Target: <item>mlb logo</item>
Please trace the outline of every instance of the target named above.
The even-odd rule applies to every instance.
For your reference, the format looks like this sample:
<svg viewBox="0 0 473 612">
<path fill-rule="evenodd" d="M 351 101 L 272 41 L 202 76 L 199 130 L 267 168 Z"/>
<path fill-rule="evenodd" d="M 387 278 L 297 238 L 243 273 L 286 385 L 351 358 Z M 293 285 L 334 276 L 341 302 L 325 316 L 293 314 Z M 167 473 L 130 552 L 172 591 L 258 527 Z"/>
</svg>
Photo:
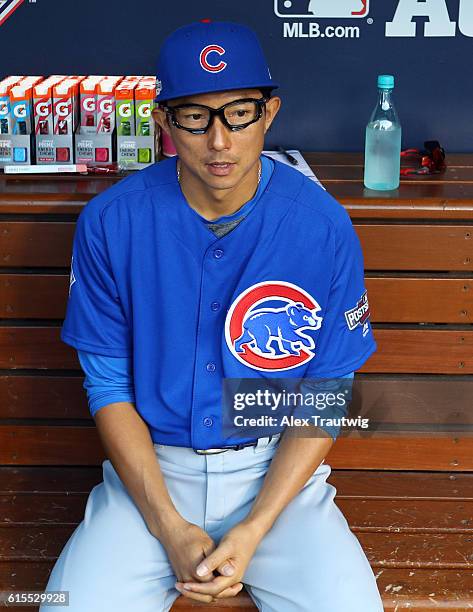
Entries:
<svg viewBox="0 0 473 612">
<path fill-rule="evenodd" d="M 364 18 L 368 16 L 369 12 L 369 0 L 275 0 L 274 5 L 274 11 L 277 16 L 285 18 Z"/>
<path fill-rule="evenodd" d="M 12 14 L 25 0 L 0 0 L 0 25 L 2 25 Z"/>
</svg>

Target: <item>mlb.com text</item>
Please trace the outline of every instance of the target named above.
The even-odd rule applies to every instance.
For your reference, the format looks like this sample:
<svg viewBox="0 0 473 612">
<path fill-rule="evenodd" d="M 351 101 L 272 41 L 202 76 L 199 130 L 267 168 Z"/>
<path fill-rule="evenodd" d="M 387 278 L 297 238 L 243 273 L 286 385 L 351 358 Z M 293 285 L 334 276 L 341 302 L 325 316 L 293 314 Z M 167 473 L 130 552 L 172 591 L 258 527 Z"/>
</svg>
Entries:
<svg viewBox="0 0 473 612">
<path fill-rule="evenodd" d="M 343 38 L 360 38 L 360 28 L 357 26 L 329 26 L 321 27 L 318 22 L 292 22 L 294 23 L 283 22 L 283 37 L 288 38 L 334 38 L 338 39 Z"/>
</svg>

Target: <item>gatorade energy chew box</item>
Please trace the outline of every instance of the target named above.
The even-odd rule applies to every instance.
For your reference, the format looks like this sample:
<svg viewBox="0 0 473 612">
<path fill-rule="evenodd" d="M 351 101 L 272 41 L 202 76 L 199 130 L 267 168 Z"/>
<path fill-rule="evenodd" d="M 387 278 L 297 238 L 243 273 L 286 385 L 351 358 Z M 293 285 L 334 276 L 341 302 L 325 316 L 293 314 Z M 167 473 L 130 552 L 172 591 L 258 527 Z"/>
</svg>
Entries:
<svg viewBox="0 0 473 612">
<path fill-rule="evenodd" d="M 11 134 L 11 115 L 10 98 L 9 93 L 12 87 L 20 82 L 25 77 L 19 76 L 10 76 L 0 81 L 0 135 L 5 134 Z"/>
<path fill-rule="evenodd" d="M 46 133 L 46 127 L 43 123 L 43 133 L 40 129 L 36 133 L 36 164 L 72 164 L 74 160 L 74 132 L 79 116 L 79 86 L 84 77 L 74 77 L 68 76 L 52 85 L 51 91 L 52 97 L 52 130 L 51 126 L 51 119 L 47 122 L 48 133 Z"/>
<path fill-rule="evenodd" d="M 33 87 L 33 106 L 34 128 L 34 133 L 44 135 L 53 134 L 54 125 L 53 124 L 53 95 L 52 91 L 54 86 L 66 78 L 63 76 L 57 75 L 53 75 Z"/>
<path fill-rule="evenodd" d="M 156 86 L 155 81 L 147 81 L 141 80 L 135 89 L 135 117 L 136 135 L 143 136 L 150 136 L 152 129 L 152 120 L 151 111 L 154 106 L 155 88 Z"/>
<path fill-rule="evenodd" d="M 112 133 L 115 127 L 115 109 L 116 105 L 115 94 L 116 87 L 123 77 L 107 77 L 98 84 L 97 99 L 97 133 Z"/>
<path fill-rule="evenodd" d="M 95 133 L 97 130 L 97 93 L 98 83 L 105 78 L 104 76 L 95 75 L 85 78 L 80 84 L 80 129 L 81 133 Z"/>
<path fill-rule="evenodd" d="M 139 81 L 126 78 L 117 87 L 115 91 L 116 103 L 116 115 L 117 135 L 122 136 L 128 136 L 135 135 L 135 118 L 134 95 L 134 90 Z"/>
<path fill-rule="evenodd" d="M 157 131 L 154 127 L 154 121 L 151 113 L 154 107 L 154 103 L 156 84 L 156 77 L 146 76 L 141 78 L 137 84 L 127 79 L 117 89 L 117 146 L 118 164 L 121 169 L 140 169 L 154 163 L 156 157 L 157 139 Z"/>
<path fill-rule="evenodd" d="M 43 77 L 26 77 L 10 89 L 10 102 L 12 123 L 11 124 L 11 134 L 27 135 L 31 134 L 33 130 L 32 111 L 32 92 L 33 86 L 43 79 Z"/>
<path fill-rule="evenodd" d="M 68 78 L 53 86 L 53 112 L 54 134 L 63 135 L 73 134 L 75 127 L 75 119 L 78 115 L 78 93 L 79 81 L 74 78 Z"/>
<path fill-rule="evenodd" d="M 95 166 L 116 161 L 115 107 L 116 103 L 115 96 L 115 91 L 118 84 L 124 77 L 119 76 L 106 76 L 97 83 L 96 92 L 96 104 L 95 131 L 91 131 L 83 132 L 82 125 L 77 129 L 75 137 L 75 150 L 77 163 L 85 163 L 90 166 Z"/>
<path fill-rule="evenodd" d="M 33 143 L 32 138 L 33 127 L 32 114 L 32 87 L 44 78 L 39 76 L 37 77 L 24 77 L 18 80 L 10 87 L 13 79 L 9 80 L 10 85 L 4 86 L 1 91 L 8 91 L 9 103 L 9 108 L 6 109 L 8 113 L 4 119 L 8 119 L 3 124 L 3 129 L 8 130 L 9 134 L 0 134 L 0 167 L 12 164 L 32 164 Z"/>
<path fill-rule="evenodd" d="M 156 78 L 152 76 L 130 75 L 125 77 L 118 75 L 51 75 L 47 77 L 11 76 L 0 81 L 0 167 L 7 165 L 56 164 L 65 165 L 77 162 L 96 165 L 117 161 L 129 169 L 139 169 L 155 162 L 156 146 L 156 132 L 152 112 L 154 105 Z M 117 155 L 117 139 L 121 153 Z"/>
</svg>

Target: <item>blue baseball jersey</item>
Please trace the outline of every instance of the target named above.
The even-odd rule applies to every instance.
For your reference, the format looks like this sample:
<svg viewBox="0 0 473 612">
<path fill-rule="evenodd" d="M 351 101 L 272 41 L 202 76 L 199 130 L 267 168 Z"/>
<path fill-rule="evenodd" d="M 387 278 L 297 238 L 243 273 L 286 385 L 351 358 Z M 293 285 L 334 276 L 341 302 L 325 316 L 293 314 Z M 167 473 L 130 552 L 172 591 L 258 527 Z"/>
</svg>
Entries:
<svg viewBox="0 0 473 612">
<path fill-rule="evenodd" d="M 124 179 L 89 202 L 78 217 L 73 247 L 69 299 L 60 338 L 77 349 L 111 357 L 132 357 L 136 408 L 147 423 L 154 442 L 196 448 L 214 448 L 235 442 L 221 437 L 222 378 L 336 378 L 359 368 L 376 349 L 371 328 L 360 244 L 347 213 L 333 197 L 297 170 L 276 161 L 269 183 L 249 213 L 233 230 L 221 237 L 212 234 L 185 199 L 177 179 L 176 158 L 167 159 Z"/>
</svg>

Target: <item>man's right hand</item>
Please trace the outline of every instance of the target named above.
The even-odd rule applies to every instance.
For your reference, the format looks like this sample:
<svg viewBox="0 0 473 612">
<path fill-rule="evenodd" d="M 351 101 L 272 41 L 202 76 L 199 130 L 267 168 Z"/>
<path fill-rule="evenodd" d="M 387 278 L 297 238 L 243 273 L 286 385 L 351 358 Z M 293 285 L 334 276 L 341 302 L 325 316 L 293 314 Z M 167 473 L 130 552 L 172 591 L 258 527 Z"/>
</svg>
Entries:
<svg viewBox="0 0 473 612">
<path fill-rule="evenodd" d="M 213 579 L 217 574 L 212 573 L 203 577 L 196 575 L 196 569 L 200 562 L 216 548 L 215 542 L 205 531 L 198 526 L 180 517 L 166 522 L 165 526 L 160 528 L 159 532 L 152 530 L 154 534 L 164 547 L 167 553 L 170 563 L 179 582 L 207 582 Z M 207 603 L 215 600 L 213 596 L 182 590 L 182 594 L 188 598 Z M 239 582 L 219 594 L 217 599 L 233 597 L 243 588 L 243 584 Z"/>
</svg>

